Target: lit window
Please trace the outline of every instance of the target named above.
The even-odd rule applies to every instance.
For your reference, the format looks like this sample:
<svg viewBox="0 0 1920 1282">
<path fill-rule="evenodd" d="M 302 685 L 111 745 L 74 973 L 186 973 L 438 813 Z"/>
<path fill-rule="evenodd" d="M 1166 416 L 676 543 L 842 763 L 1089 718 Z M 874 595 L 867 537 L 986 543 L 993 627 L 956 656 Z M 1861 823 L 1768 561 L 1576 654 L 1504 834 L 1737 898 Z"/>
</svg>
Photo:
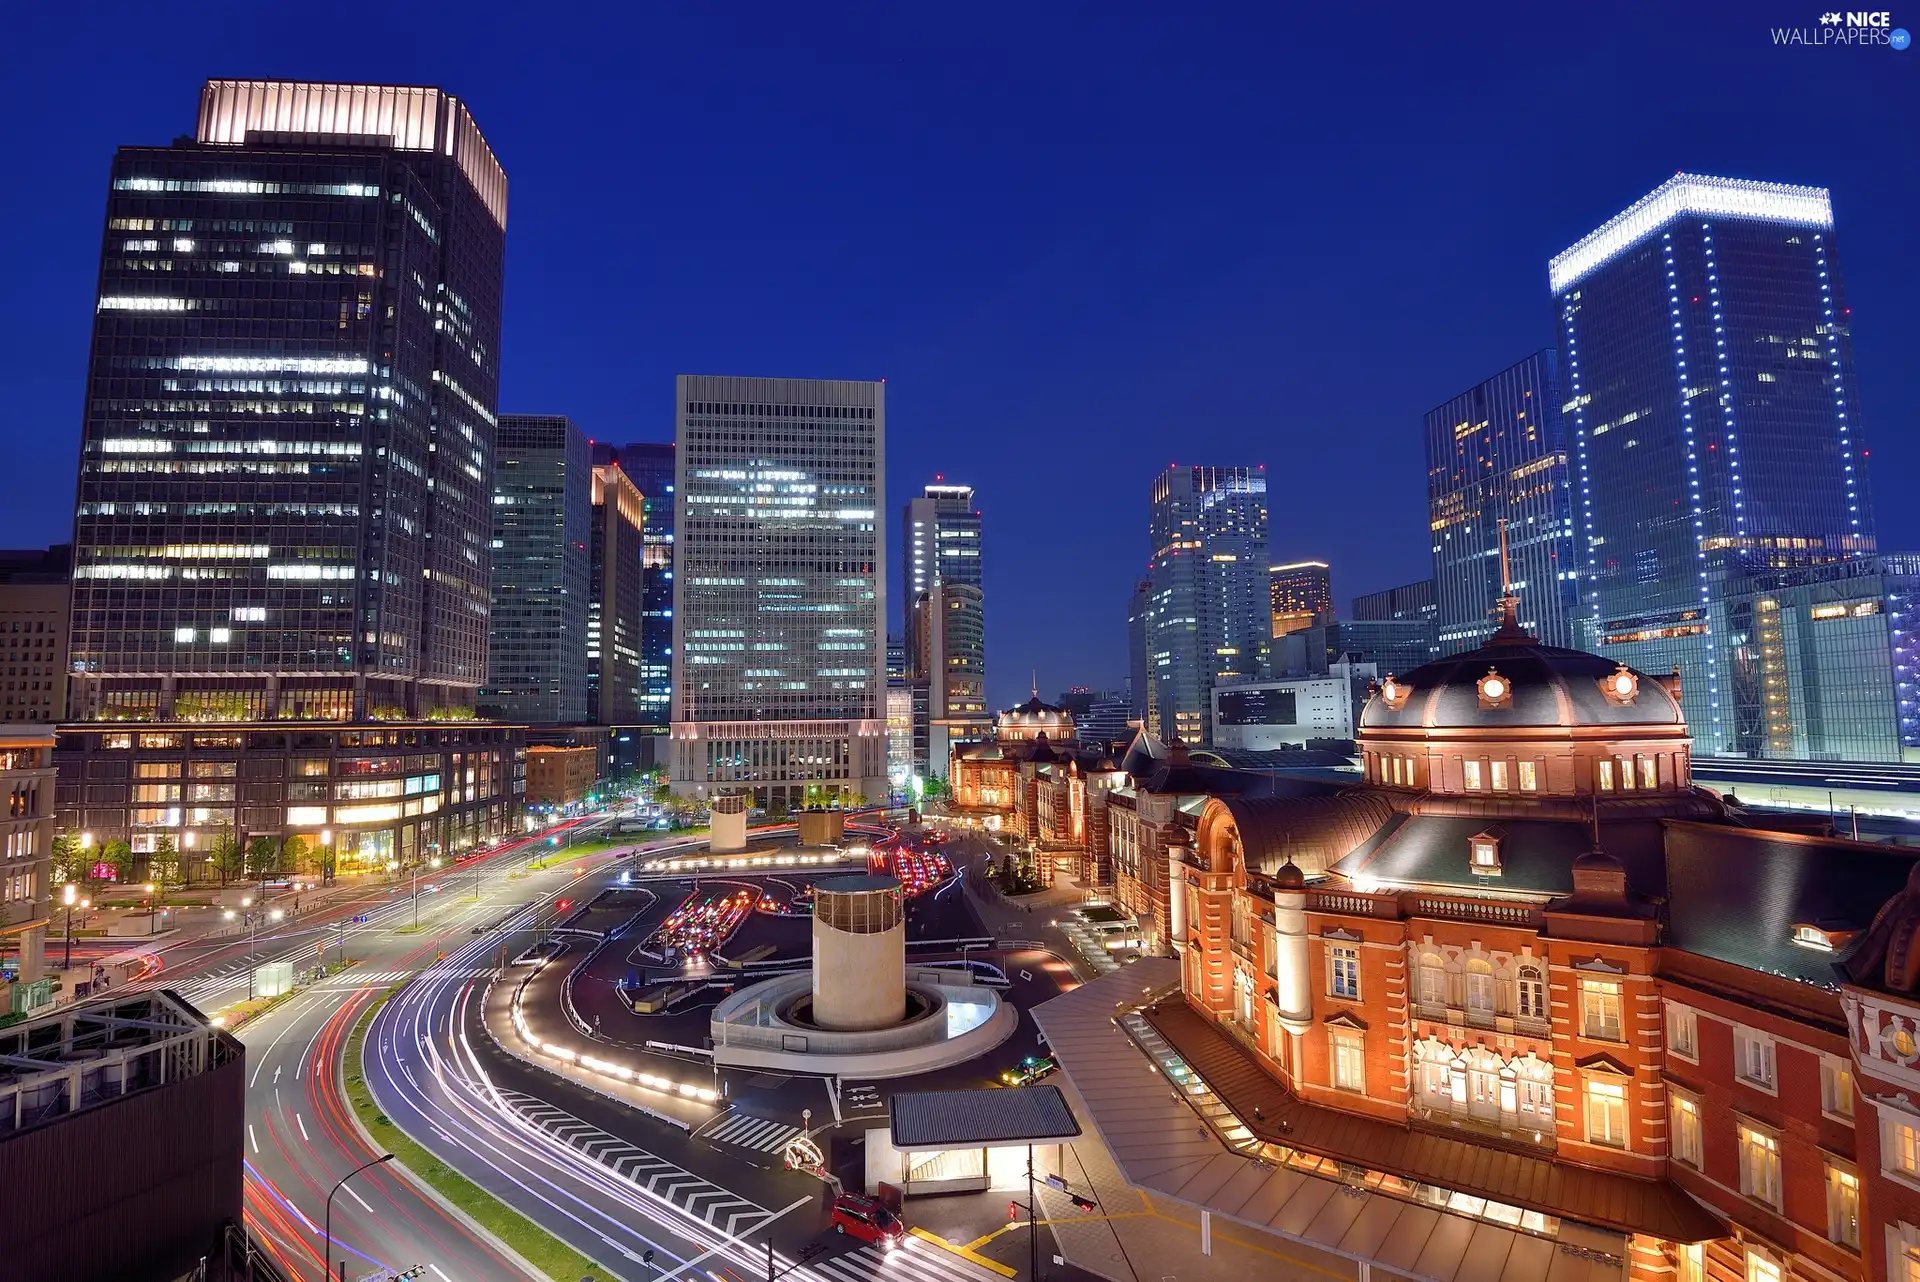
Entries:
<svg viewBox="0 0 1920 1282">
<path fill-rule="evenodd" d="M 1829 1164 L 1827 1168 L 1827 1202 L 1828 1222 L 1827 1237 L 1832 1241 L 1853 1250 L 1859 1250 L 1860 1187 L 1857 1173 Z"/>
<path fill-rule="evenodd" d="M 1669 1109 L 1673 1125 L 1673 1158 L 1697 1169 L 1703 1165 L 1701 1123 L 1698 1101 L 1690 1097 L 1669 1091 Z"/>
<path fill-rule="evenodd" d="M 1447 978 L 1443 959 L 1436 954 L 1429 953 L 1422 956 L 1420 971 L 1420 1000 L 1422 1004 L 1432 1006 L 1444 1006 L 1448 1004 Z"/>
<path fill-rule="evenodd" d="M 1536 763 L 1531 760 L 1523 760 L 1518 763 L 1518 779 L 1520 791 L 1531 792 L 1537 790 L 1537 780 Z"/>
<path fill-rule="evenodd" d="M 1679 1275 L 1678 1282 L 1705 1282 L 1704 1255 L 1704 1245 L 1699 1243 L 1683 1244 L 1679 1247 Z"/>
<path fill-rule="evenodd" d="M 1775 1050 L 1772 1038 L 1755 1030 L 1735 1026 L 1735 1076 L 1747 1084 L 1769 1092 L 1774 1091 L 1775 1075 Z"/>
<path fill-rule="evenodd" d="M 1649 757 L 1640 757 L 1638 761 L 1641 779 L 1641 787 L 1646 790 L 1658 790 L 1658 763 L 1657 758 Z"/>
<path fill-rule="evenodd" d="M 1792 942 L 1797 945 L 1821 951 L 1833 951 L 1833 946 L 1830 937 L 1826 931 L 1817 925 L 1807 924 L 1798 924 L 1793 927 Z"/>
<path fill-rule="evenodd" d="M 1745 1123 L 1738 1126 L 1741 1185 L 1742 1193 L 1779 1209 L 1780 1199 L 1780 1152 L 1777 1137 Z"/>
<path fill-rule="evenodd" d="M 1336 946 L 1329 949 L 1330 996 L 1351 1000 L 1358 1000 L 1360 995 L 1359 952 L 1355 947 Z"/>
<path fill-rule="evenodd" d="M 1492 789 L 1498 791 L 1506 791 L 1509 785 L 1508 776 L 1507 762 L 1503 760 L 1495 760 L 1490 763 L 1490 780 Z"/>
<path fill-rule="evenodd" d="M 1632 760 L 1623 758 L 1618 761 L 1620 788 L 1625 791 L 1635 790 L 1635 777 Z"/>
<path fill-rule="evenodd" d="M 1610 792 L 1614 787 L 1613 762 L 1609 759 L 1602 759 L 1597 762 L 1597 778 L 1599 791 Z"/>
<path fill-rule="evenodd" d="M 1338 1089 L 1364 1093 L 1365 1083 L 1364 1040 L 1359 1034 L 1336 1029 L 1329 1029 L 1332 1065 L 1332 1085 Z"/>
<path fill-rule="evenodd" d="M 1617 1147 L 1626 1147 L 1626 1087 L 1622 1081 L 1597 1079 L 1588 1079 L 1586 1086 L 1587 1114 L 1587 1137 L 1589 1142 Z"/>
<path fill-rule="evenodd" d="M 1882 1165 L 1884 1170 L 1911 1178 L 1920 1178 L 1920 1129 L 1913 1124 L 1891 1118 L 1883 1112 Z"/>
<path fill-rule="evenodd" d="M 1520 1017 L 1544 1021 L 1547 1017 L 1546 986 L 1542 970 L 1536 966 L 1526 965 L 1521 967 L 1518 973 L 1517 1011 Z"/>
<path fill-rule="evenodd" d="M 1669 1003 L 1667 1009 L 1668 1048 L 1671 1053 L 1690 1062 L 1697 1062 L 1697 1017 L 1694 1010 L 1686 1006 Z"/>
<path fill-rule="evenodd" d="M 1480 790 L 1483 786 L 1483 767 L 1481 762 L 1476 760 L 1469 760 L 1464 762 L 1464 785 L 1467 790 Z"/>
<path fill-rule="evenodd" d="M 224 644 L 229 642 L 231 638 L 231 630 L 224 627 L 215 627 L 210 629 L 209 637 L 211 642 L 217 644 Z"/>
<path fill-rule="evenodd" d="M 1621 984 L 1616 981 L 1582 979 L 1581 984 L 1581 1002 L 1583 1035 L 1589 1038 L 1612 1041 L 1621 1041 Z"/>
<path fill-rule="evenodd" d="M 1471 870 L 1475 875 L 1496 876 L 1501 873 L 1500 832 L 1496 830 L 1479 834 L 1470 839 L 1470 856 Z"/>
<path fill-rule="evenodd" d="M 1854 1092 L 1850 1060 L 1829 1056 L 1822 1058 L 1821 1074 L 1822 1111 L 1830 1115 L 1850 1119 L 1854 1113 Z"/>
<path fill-rule="evenodd" d="M 195 639 L 196 633 L 194 628 L 188 627 L 184 627 L 175 629 L 174 636 L 176 643 L 192 643 Z"/>
<path fill-rule="evenodd" d="M 1782 1272 L 1778 1262 L 1770 1256 L 1757 1248 L 1749 1247 L 1747 1252 L 1745 1282 L 1782 1282 Z"/>
</svg>

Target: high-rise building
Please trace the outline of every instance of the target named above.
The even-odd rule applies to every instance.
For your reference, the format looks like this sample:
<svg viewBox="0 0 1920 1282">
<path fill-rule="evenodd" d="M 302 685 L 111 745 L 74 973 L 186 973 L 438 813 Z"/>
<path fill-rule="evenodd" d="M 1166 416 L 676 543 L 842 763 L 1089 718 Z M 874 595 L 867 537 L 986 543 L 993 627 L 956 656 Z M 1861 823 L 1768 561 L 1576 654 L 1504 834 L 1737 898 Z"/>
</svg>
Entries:
<svg viewBox="0 0 1920 1282">
<path fill-rule="evenodd" d="M 645 499 L 644 557 L 640 679 L 640 725 L 665 729 L 671 717 L 675 450 L 673 442 L 644 442 L 612 447 L 595 446 L 595 463 L 617 462 Z"/>
<path fill-rule="evenodd" d="M 590 592 L 585 633 L 587 716 L 599 725 L 636 725 L 641 715 L 641 671 L 645 512 L 643 496 L 618 464 L 609 464 L 592 468 L 589 568 Z"/>
<path fill-rule="evenodd" d="M 1397 621 L 1420 620 L 1432 622 L 1438 618 L 1433 579 L 1425 579 L 1370 593 L 1356 596 L 1352 601 L 1351 618 L 1356 621 Z"/>
<path fill-rule="evenodd" d="M 88 382 L 75 533 L 72 652 L 73 715 L 83 720 L 345 719 L 471 709 L 485 674 L 506 177 L 462 101 L 435 88 L 214 80 L 203 88 L 196 133 L 170 147 L 122 147 L 112 162 Z"/>
<path fill-rule="evenodd" d="M 1148 627 L 1151 610 L 1152 584 L 1151 579 L 1141 579 L 1135 583 L 1129 598 L 1128 611 L 1129 665 L 1127 696 L 1130 719 L 1143 725 L 1158 725 L 1151 716 L 1153 684 L 1148 637 Z"/>
<path fill-rule="evenodd" d="M 978 585 L 952 581 L 936 581 L 920 598 L 912 614 L 917 654 L 913 657 L 914 675 L 928 684 L 926 743 L 929 763 L 947 762 L 953 742 L 983 739 L 994 724 L 986 702 L 984 647 L 984 597 Z"/>
<path fill-rule="evenodd" d="M 1151 730 L 1163 740 L 1175 737 L 1192 745 L 1211 741 L 1211 686 L 1221 678 L 1262 676 L 1267 669 L 1272 635 L 1267 571 L 1269 567 L 1267 489 L 1264 468 L 1174 466 L 1153 481 L 1150 529 L 1153 547 L 1146 638 L 1153 685 Z"/>
<path fill-rule="evenodd" d="M 1279 637 L 1331 619 L 1334 609 L 1329 565 L 1325 562 L 1309 560 L 1269 566 L 1269 585 L 1272 637 Z"/>
<path fill-rule="evenodd" d="M 58 545 L 48 549 L 0 550 L 0 652 L 7 664 L 4 681 L 0 681 L 0 721 L 51 724 L 66 720 L 67 637 L 72 546 Z"/>
<path fill-rule="evenodd" d="M 682 375 L 677 381 L 678 454 L 673 662 L 672 787 L 682 794 L 751 793 L 757 800 L 791 805 L 821 794 L 883 796 L 887 786 L 885 706 L 885 387 L 871 382 Z"/>
<path fill-rule="evenodd" d="M 588 718 L 588 633 L 590 524 L 593 516 L 590 448 L 586 436 L 565 416 L 504 415 L 499 419 L 493 488 L 493 566 L 487 685 L 480 691 L 481 714 L 500 719 L 541 724 L 579 723 Z"/>
<path fill-rule="evenodd" d="M 905 625 L 903 636 L 910 659 L 920 648 L 915 610 L 923 595 L 937 583 L 949 582 L 981 587 L 982 579 L 980 513 L 975 509 L 973 487 L 941 482 L 925 485 L 921 494 L 910 499 L 902 508 L 902 607 Z"/>
<path fill-rule="evenodd" d="M 1904 755 L 1910 760 L 1920 756 L 1920 553 L 1889 553 L 1882 556 L 1887 589 L 1886 608 L 1890 633 L 1896 704 Z"/>
<path fill-rule="evenodd" d="M 1572 649 L 1581 643 L 1575 626 L 1580 602 L 1568 456 L 1556 350 L 1541 350 L 1427 412 L 1424 421 L 1438 641 L 1442 655 L 1478 648 L 1495 630 L 1503 594 L 1502 535 L 1520 623 L 1543 643 Z"/>
<path fill-rule="evenodd" d="M 204 85 L 195 132 L 168 147 L 122 147 L 111 166 L 87 387 L 74 540 L 69 717 L 89 724 L 60 734 L 60 824 L 131 843 L 136 856 L 295 835 L 342 867 L 408 863 L 503 833 L 520 815 L 522 731 L 469 725 L 486 666 L 507 179 L 463 101 L 437 88 L 217 79 Z M 89 780 L 145 780 L 96 790 Z"/>
<path fill-rule="evenodd" d="M 1750 657 L 1768 650 L 1764 618 L 1735 604 L 1747 575 L 1821 565 L 1871 552 L 1875 546 L 1846 303 L 1828 193 L 1824 189 L 1680 174 L 1551 260 L 1549 275 L 1558 313 L 1576 469 L 1576 520 L 1585 549 L 1584 601 L 1600 652 L 1645 671 L 1677 671 L 1696 753 L 1771 756 L 1795 736 L 1775 732 L 1766 671 Z"/>
</svg>

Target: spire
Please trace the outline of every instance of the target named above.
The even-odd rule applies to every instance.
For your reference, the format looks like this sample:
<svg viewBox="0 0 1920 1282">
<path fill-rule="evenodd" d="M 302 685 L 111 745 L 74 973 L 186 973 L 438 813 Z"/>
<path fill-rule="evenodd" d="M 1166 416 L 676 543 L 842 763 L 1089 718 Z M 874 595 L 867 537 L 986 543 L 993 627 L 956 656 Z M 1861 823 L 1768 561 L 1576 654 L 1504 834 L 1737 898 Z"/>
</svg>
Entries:
<svg viewBox="0 0 1920 1282">
<path fill-rule="evenodd" d="M 1489 639 L 1489 644 L 1534 644 L 1535 638 L 1521 627 L 1517 619 L 1518 599 L 1513 590 L 1506 533 L 1506 521 L 1503 517 L 1498 523 L 1501 583 L 1501 595 L 1498 599 L 1500 622 L 1496 631 Z"/>
<path fill-rule="evenodd" d="M 1031 691 L 1032 697 L 1036 700 L 1038 699 L 1037 668 L 1032 669 L 1031 678 Z"/>
</svg>

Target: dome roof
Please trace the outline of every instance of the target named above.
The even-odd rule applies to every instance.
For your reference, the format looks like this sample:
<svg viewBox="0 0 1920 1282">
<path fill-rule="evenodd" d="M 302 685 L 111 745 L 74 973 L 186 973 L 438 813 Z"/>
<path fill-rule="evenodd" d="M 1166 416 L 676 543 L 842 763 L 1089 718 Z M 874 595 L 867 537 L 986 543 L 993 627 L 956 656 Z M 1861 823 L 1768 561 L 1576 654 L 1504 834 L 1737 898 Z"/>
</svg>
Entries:
<svg viewBox="0 0 1920 1282">
<path fill-rule="evenodd" d="M 1425 664 L 1410 672 L 1391 676 L 1369 697 L 1361 716 L 1361 731 L 1401 728 L 1414 729 L 1610 726 L 1651 726 L 1685 728 L 1680 705 L 1661 680 L 1640 674 L 1615 661 L 1582 651 L 1542 645 L 1523 632 L 1503 628 L 1486 646 Z"/>
<path fill-rule="evenodd" d="M 1068 715 L 1061 707 L 1045 703 L 1036 694 L 1027 702 L 1008 709 L 1000 714 L 1001 719 L 1021 723 L 1053 724 L 1065 721 Z"/>
</svg>

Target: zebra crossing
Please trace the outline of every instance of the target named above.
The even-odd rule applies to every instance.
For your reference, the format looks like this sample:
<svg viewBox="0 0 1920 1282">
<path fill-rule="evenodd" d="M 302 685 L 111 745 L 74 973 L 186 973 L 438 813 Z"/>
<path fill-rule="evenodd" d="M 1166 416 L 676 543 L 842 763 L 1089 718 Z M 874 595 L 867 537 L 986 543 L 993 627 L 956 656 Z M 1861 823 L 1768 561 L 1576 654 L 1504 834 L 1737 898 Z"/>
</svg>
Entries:
<svg viewBox="0 0 1920 1282">
<path fill-rule="evenodd" d="M 513 1091 L 501 1091 L 503 1099 L 526 1120 L 629 1181 L 729 1235 L 737 1235 L 771 1215 L 763 1207 L 590 1124 L 542 1100 Z"/>
<path fill-rule="evenodd" d="M 713 1128 L 700 1134 L 701 1139 L 767 1153 L 781 1153 L 790 1142 L 804 1133 L 802 1128 L 777 1122 L 750 1114 L 736 1113 Z"/>
<path fill-rule="evenodd" d="M 825 1282 L 910 1282 L 1005 1282 L 1001 1275 L 917 1238 L 909 1237 L 896 1249 L 887 1251 L 870 1244 L 837 1256 L 827 1257 L 817 1256 L 805 1262 L 803 1269 Z"/>
</svg>

